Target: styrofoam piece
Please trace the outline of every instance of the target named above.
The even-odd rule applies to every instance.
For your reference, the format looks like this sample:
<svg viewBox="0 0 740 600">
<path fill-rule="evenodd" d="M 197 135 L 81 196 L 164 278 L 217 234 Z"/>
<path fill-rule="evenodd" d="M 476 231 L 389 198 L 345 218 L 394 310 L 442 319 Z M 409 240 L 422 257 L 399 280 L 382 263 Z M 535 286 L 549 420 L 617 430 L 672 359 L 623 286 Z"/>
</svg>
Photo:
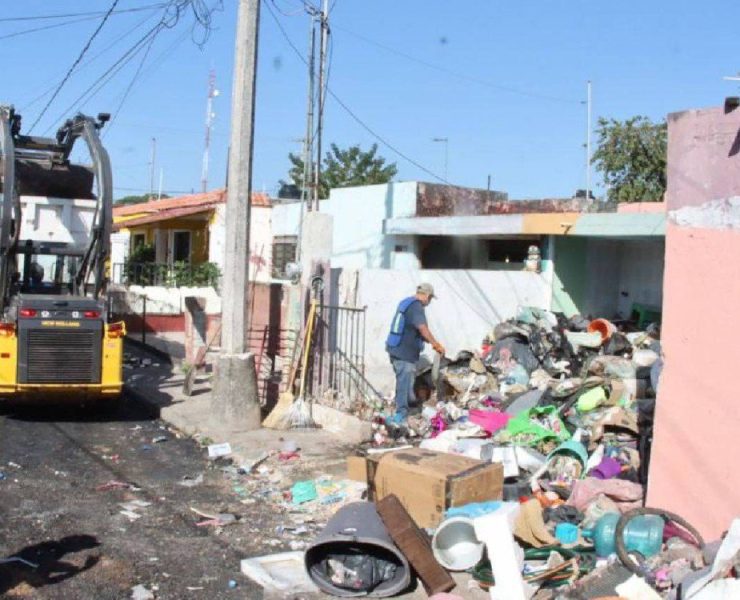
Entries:
<svg viewBox="0 0 740 600">
<path fill-rule="evenodd" d="M 661 596 L 642 578 L 634 574 L 630 578 L 615 587 L 615 590 L 619 596 L 632 600 L 661 600 Z"/>
<path fill-rule="evenodd" d="M 732 600 L 740 598 L 740 579 L 727 578 L 713 581 L 708 584 L 697 594 L 691 597 L 692 600 Z"/>
<path fill-rule="evenodd" d="M 246 576 L 268 590 L 289 593 L 306 593 L 319 591 L 306 572 L 304 560 L 304 552 L 296 551 L 243 559 L 241 563 L 241 572 Z"/>
<path fill-rule="evenodd" d="M 519 503 L 507 502 L 502 504 L 501 508 L 494 512 L 474 519 L 474 527 L 477 538 L 486 545 L 496 585 L 492 586 L 489 591 L 491 600 L 529 600 L 537 590 L 524 581 L 521 573 L 524 559 L 523 550 L 515 541 L 512 532 L 515 521 L 520 509 Z"/>
<path fill-rule="evenodd" d="M 208 446 L 208 457 L 212 459 L 215 458 L 231 455 L 232 451 L 230 444 L 227 442 L 223 443 L 217 444 L 212 444 Z"/>
<path fill-rule="evenodd" d="M 503 463 L 504 474 L 504 478 L 517 477 L 520 473 L 517 459 L 516 448 L 512 447 L 494 447 L 493 451 L 492 462 Z"/>
</svg>

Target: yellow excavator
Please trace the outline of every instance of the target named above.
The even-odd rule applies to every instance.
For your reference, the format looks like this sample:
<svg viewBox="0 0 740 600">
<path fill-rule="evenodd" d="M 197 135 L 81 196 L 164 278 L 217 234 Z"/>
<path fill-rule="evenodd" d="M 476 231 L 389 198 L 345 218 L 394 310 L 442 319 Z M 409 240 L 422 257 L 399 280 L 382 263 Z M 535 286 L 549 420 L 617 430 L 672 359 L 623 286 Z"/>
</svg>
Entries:
<svg viewBox="0 0 740 600">
<path fill-rule="evenodd" d="M 0 183 L 3 189 L 0 219 L 0 397 L 15 401 L 47 400 L 59 401 L 117 400 L 121 393 L 124 326 L 122 322 L 108 322 L 106 291 L 112 220 L 112 177 L 110 159 L 100 140 L 99 131 L 109 119 L 109 115 L 101 114 L 94 118 L 80 114 L 66 121 L 52 139 L 21 134 L 21 117 L 12 106 L 0 106 Z M 76 140 L 84 141 L 92 161 L 92 166 L 75 164 L 70 160 Z"/>
</svg>

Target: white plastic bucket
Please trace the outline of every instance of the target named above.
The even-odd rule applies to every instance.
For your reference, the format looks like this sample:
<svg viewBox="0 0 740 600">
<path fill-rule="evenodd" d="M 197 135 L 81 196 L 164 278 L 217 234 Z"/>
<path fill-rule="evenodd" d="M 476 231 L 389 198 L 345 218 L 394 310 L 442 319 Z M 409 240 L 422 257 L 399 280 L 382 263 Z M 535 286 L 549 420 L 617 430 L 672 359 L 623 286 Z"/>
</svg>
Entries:
<svg viewBox="0 0 740 600">
<path fill-rule="evenodd" d="M 464 517 L 450 517 L 442 522 L 437 529 L 432 540 L 432 550 L 437 561 L 445 568 L 451 571 L 464 571 L 473 567 L 483 558 L 484 544 L 477 539 L 472 519 Z"/>
</svg>

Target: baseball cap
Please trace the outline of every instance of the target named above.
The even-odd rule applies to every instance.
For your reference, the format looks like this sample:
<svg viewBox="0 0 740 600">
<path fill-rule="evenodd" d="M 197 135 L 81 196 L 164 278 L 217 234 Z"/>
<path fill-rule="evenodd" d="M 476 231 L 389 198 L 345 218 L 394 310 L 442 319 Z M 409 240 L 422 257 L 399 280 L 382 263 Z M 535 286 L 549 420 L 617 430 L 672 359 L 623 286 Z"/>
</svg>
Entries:
<svg viewBox="0 0 740 600">
<path fill-rule="evenodd" d="M 417 293 L 421 293 L 429 295 L 431 297 L 435 297 L 434 289 L 432 285 L 428 283 L 422 283 L 417 286 Z"/>
</svg>

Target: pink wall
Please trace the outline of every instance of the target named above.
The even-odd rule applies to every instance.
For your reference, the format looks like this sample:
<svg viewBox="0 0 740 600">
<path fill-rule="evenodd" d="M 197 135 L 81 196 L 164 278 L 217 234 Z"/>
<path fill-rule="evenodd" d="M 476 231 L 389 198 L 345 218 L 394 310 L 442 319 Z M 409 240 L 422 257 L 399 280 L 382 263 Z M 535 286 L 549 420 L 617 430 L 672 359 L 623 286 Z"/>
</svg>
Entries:
<svg viewBox="0 0 740 600">
<path fill-rule="evenodd" d="M 657 213 L 664 213 L 666 210 L 666 202 L 635 202 L 633 203 L 621 203 L 617 205 L 617 213 L 650 213 L 652 214 Z"/>
<path fill-rule="evenodd" d="M 655 433 L 648 491 L 648 505 L 675 511 L 696 526 L 707 539 L 717 538 L 740 512 L 740 388 L 738 384 L 740 331 L 740 153 L 740 110 L 725 116 L 720 108 L 669 115 L 667 204 L 669 221 L 666 236 L 666 254 L 662 337 L 666 364 L 659 388 L 655 424 Z"/>
</svg>

